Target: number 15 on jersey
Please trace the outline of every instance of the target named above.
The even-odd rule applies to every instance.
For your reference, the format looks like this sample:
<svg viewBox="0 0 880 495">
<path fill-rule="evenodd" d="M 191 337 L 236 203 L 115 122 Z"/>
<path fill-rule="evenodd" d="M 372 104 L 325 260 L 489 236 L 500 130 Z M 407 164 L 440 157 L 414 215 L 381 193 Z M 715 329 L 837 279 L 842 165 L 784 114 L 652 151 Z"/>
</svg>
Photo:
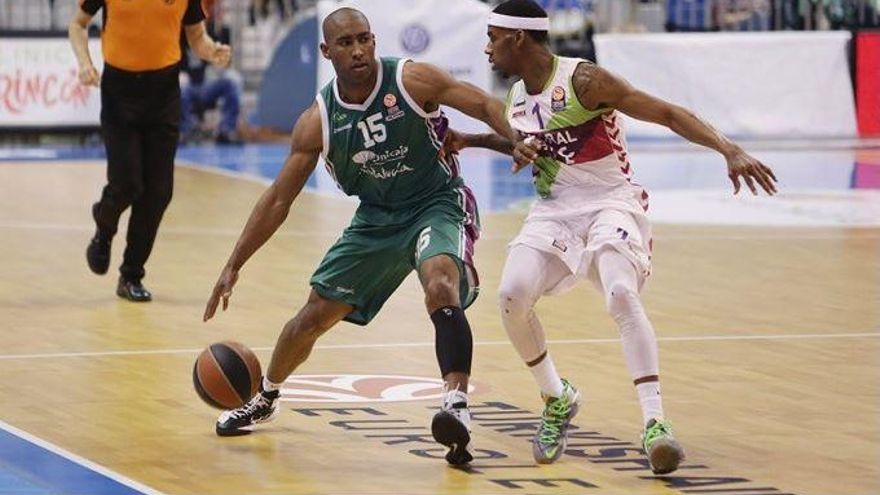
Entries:
<svg viewBox="0 0 880 495">
<path fill-rule="evenodd" d="M 367 148 L 372 148 L 375 144 L 384 142 L 387 138 L 386 127 L 381 121 L 383 118 L 382 113 L 376 113 L 363 120 L 358 122 L 357 126 L 364 138 L 364 143 Z"/>
</svg>

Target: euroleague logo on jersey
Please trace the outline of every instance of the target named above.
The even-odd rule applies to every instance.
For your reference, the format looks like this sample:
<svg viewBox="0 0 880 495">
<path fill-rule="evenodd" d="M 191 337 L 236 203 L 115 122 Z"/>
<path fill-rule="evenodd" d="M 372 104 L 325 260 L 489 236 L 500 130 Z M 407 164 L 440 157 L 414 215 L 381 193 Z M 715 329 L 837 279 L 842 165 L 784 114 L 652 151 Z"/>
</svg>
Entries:
<svg viewBox="0 0 880 495">
<path fill-rule="evenodd" d="M 442 379 L 400 375 L 332 374 L 334 375 L 293 375 L 286 380 L 282 388 L 282 400 L 292 402 L 395 402 L 429 400 L 439 400 L 443 395 L 443 383 Z M 471 383 L 467 392 L 471 393 L 476 389 Z"/>
<path fill-rule="evenodd" d="M 397 103 L 398 103 L 397 97 L 391 93 L 387 93 L 383 99 L 384 106 L 386 107 L 386 111 L 385 120 L 390 122 L 399 118 L 403 116 L 404 114 L 403 110 L 401 110 Z"/>
<path fill-rule="evenodd" d="M 551 101 L 551 111 L 556 112 L 562 111 L 565 107 L 565 100 L 566 94 L 565 89 L 561 86 L 557 86 L 552 90 Z"/>
</svg>

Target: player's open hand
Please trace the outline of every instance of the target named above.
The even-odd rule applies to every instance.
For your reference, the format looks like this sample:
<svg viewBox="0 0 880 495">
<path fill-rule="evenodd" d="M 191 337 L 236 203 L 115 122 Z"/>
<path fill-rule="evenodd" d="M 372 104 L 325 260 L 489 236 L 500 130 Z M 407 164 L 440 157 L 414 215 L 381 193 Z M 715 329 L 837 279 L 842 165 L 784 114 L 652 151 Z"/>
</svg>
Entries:
<svg viewBox="0 0 880 495">
<path fill-rule="evenodd" d="M 513 152 L 514 163 L 511 172 L 516 173 L 534 161 L 539 156 L 539 152 L 545 144 L 539 138 L 531 136 L 523 140 L 516 143 Z"/>
<path fill-rule="evenodd" d="M 95 67 L 91 63 L 86 65 L 81 65 L 79 69 L 78 77 L 79 81 L 82 85 L 89 86 L 96 86 L 96 87 L 100 85 L 100 75 Z"/>
<path fill-rule="evenodd" d="M 230 46 L 217 42 L 216 41 L 212 52 L 209 58 L 209 62 L 213 65 L 219 68 L 225 68 L 229 66 L 232 56 L 232 49 Z"/>
<path fill-rule="evenodd" d="M 217 282 L 216 283 L 206 307 L 203 317 L 203 321 L 207 321 L 213 317 L 216 311 L 218 305 L 222 298 L 222 308 L 225 312 L 228 306 L 233 287 L 238 279 L 238 271 L 232 268 L 227 266 L 223 270 Z"/>
<path fill-rule="evenodd" d="M 772 170 L 761 162 L 744 151 L 740 150 L 728 158 L 728 175 L 734 186 L 734 195 L 740 191 L 741 185 L 740 179 L 742 179 L 754 195 L 758 194 L 755 182 L 769 195 L 774 195 L 777 191 L 775 184 L 777 180 Z"/>
</svg>

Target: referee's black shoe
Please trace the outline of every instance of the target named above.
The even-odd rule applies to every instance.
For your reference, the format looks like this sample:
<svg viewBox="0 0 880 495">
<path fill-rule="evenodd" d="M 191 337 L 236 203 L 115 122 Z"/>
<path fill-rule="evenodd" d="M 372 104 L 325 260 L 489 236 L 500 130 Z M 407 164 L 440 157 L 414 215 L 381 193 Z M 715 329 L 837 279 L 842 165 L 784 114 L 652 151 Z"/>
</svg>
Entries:
<svg viewBox="0 0 880 495">
<path fill-rule="evenodd" d="M 100 275 L 106 274 L 108 270 L 110 262 L 111 246 L 111 238 L 102 234 L 98 229 L 88 245 L 86 252 L 86 256 L 89 268 L 94 273 Z M 92 207 L 93 218 L 96 218 L 96 211 L 99 203 L 95 203 Z"/>
<path fill-rule="evenodd" d="M 119 297 L 126 299 L 133 302 L 148 302 L 152 300 L 152 295 L 142 284 L 140 280 L 130 280 L 120 277 L 119 280 L 116 293 Z"/>
<path fill-rule="evenodd" d="M 90 242 L 87 248 L 86 255 L 89 268 L 94 273 L 100 275 L 106 274 L 108 270 L 110 262 L 110 250 L 111 242 L 102 238 L 97 232 Z"/>
</svg>

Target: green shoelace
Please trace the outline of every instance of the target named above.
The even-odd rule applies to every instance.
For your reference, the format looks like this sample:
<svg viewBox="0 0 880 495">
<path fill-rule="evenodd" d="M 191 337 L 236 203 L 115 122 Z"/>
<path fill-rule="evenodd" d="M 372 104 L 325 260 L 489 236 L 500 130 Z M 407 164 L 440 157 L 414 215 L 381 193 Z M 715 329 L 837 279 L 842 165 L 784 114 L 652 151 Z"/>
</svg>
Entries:
<svg viewBox="0 0 880 495">
<path fill-rule="evenodd" d="M 542 417 L 542 428 L 540 434 L 540 440 L 544 443 L 552 443 L 556 441 L 560 435 L 560 431 L 563 425 L 565 419 L 571 409 L 571 405 L 563 398 L 555 398 L 547 406 Z"/>
<path fill-rule="evenodd" d="M 660 437 L 671 434 L 669 426 L 665 422 L 661 422 L 657 421 L 650 429 L 646 430 L 645 435 L 644 444 L 646 447 L 651 445 L 654 441 Z"/>
</svg>

